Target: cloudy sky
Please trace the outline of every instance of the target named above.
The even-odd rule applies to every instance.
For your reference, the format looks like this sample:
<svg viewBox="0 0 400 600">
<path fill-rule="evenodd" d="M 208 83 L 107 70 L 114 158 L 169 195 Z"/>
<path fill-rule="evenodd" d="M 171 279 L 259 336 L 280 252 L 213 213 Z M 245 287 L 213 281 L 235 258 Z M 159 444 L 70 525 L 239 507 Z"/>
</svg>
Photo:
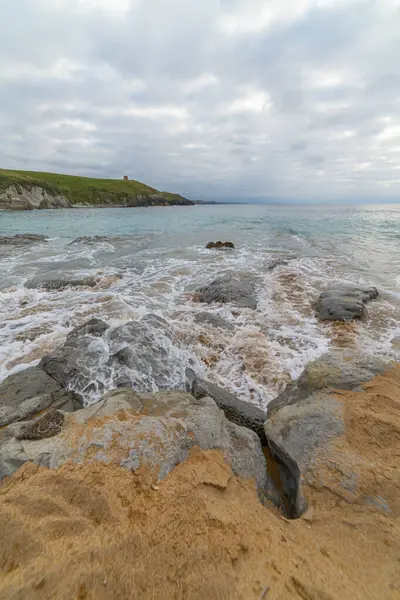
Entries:
<svg viewBox="0 0 400 600">
<path fill-rule="evenodd" d="M 118 178 L 126 174 L 160 189 L 175 191 L 194 199 L 226 199 L 339 201 L 400 200 L 400 0 L 2 0 L 0 7 L 2 34 L 0 50 L 0 167 Z"/>
</svg>

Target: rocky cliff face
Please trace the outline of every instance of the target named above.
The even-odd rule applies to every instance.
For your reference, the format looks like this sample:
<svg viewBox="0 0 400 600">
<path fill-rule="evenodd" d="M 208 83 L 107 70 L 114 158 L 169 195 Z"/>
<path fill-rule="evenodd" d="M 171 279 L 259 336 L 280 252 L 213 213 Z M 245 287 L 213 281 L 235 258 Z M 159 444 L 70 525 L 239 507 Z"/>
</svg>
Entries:
<svg viewBox="0 0 400 600">
<path fill-rule="evenodd" d="M 48 191 L 38 186 L 27 188 L 17 185 L 12 185 L 7 188 L 0 191 L 0 209 L 9 210 L 26 210 L 41 209 L 64 208 L 70 208 L 71 205 L 68 199 L 61 195 L 53 195 Z"/>
</svg>

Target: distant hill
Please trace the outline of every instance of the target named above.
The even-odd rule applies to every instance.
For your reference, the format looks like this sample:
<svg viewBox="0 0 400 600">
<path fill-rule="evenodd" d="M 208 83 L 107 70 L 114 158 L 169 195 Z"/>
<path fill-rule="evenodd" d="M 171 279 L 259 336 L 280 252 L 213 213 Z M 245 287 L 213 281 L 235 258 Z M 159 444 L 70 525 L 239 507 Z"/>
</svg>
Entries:
<svg viewBox="0 0 400 600">
<path fill-rule="evenodd" d="M 76 206 L 94 206 L 98 207 L 117 206 L 190 205 L 195 203 L 177 194 L 159 191 L 138 181 L 128 180 L 99 179 L 50 173 L 0 169 L 0 209 L 21 210 L 40 208 L 66 208 Z"/>
</svg>

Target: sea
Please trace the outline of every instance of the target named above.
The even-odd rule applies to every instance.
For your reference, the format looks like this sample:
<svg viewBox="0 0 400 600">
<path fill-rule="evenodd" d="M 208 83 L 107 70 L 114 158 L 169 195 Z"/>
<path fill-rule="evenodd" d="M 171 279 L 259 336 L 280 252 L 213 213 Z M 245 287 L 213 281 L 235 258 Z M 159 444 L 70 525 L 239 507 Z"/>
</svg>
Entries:
<svg viewBox="0 0 400 600">
<path fill-rule="evenodd" d="M 164 318 L 179 341 L 180 360 L 208 379 L 232 392 L 242 399 L 263 407 L 301 373 L 306 364 L 334 348 L 344 352 L 349 349 L 395 361 L 400 359 L 400 205 L 328 206 L 221 204 L 172 207 L 49 210 L 20 212 L 0 211 L 0 236 L 24 233 L 46 234 L 49 238 L 47 242 L 21 247 L 0 244 L 0 381 L 11 374 L 38 363 L 40 358 L 62 343 L 70 329 L 95 316 L 113 327 L 152 313 Z M 361 321 L 343 324 L 321 322 L 316 318 L 313 305 L 321 292 L 338 283 L 377 286 L 380 297 L 368 305 Z M 240 308 L 227 304 L 202 305 L 197 301 L 196 288 L 225 273 L 249 273 L 257 276 L 257 309 Z M 74 278 L 95 276 L 95 287 L 68 287 L 49 291 L 27 287 L 29 280 L 49 277 Z M 225 318 L 234 328 L 225 330 L 194 321 L 194 313 L 205 310 Z M 206 250 L 207 241 L 233 241 L 235 250 Z M 96 240 L 85 240 L 71 244 L 77 237 L 102 236 Z M 85 398 L 88 403 L 99 400 L 93 393 Z M 105 389 L 113 387 L 112 381 L 105 381 Z M 177 360 L 175 350 L 169 359 Z"/>
</svg>

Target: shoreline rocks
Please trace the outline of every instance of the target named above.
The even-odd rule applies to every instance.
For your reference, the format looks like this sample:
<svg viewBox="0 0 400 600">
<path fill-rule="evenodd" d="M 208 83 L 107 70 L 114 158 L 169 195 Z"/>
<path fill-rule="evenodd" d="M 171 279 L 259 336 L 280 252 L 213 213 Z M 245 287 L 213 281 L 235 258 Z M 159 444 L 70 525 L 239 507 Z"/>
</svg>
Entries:
<svg viewBox="0 0 400 600">
<path fill-rule="evenodd" d="M 218 302 L 221 303 L 231 303 L 240 308 L 244 308 L 257 309 L 256 288 L 256 277 L 246 274 L 233 274 L 227 273 L 212 280 L 208 283 L 197 289 L 198 297 L 200 302 L 209 304 Z"/>
<path fill-rule="evenodd" d="M 366 304 L 378 297 L 378 290 L 374 287 L 370 287 L 362 288 L 361 287 L 343 286 L 337 286 L 321 294 L 315 306 L 316 313 L 319 318 L 324 321 L 348 321 L 361 318 L 363 316 Z"/>
</svg>

